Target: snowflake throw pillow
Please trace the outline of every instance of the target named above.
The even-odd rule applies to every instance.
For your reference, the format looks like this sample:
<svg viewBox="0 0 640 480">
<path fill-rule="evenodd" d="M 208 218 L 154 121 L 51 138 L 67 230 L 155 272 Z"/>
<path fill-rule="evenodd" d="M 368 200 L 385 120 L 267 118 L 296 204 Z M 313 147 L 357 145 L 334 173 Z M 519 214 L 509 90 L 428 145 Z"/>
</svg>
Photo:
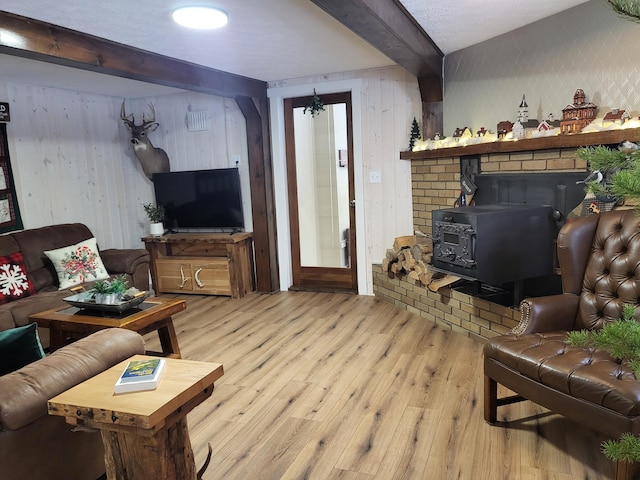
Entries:
<svg viewBox="0 0 640 480">
<path fill-rule="evenodd" d="M 60 290 L 72 287 L 87 282 L 109 278 L 109 276 L 100 257 L 95 238 L 91 238 L 82 242 L 70 246 L 44 252 L 53 264 L 58 276 Z"/>
<path fill-rule="evenodd" d="M 0 304 L 7 303 L 36 293 L 36 289 L 28 276 L 23 257 L 22 252 L 16 252 L 8 256 L 0 257 Z"/>
</svg>

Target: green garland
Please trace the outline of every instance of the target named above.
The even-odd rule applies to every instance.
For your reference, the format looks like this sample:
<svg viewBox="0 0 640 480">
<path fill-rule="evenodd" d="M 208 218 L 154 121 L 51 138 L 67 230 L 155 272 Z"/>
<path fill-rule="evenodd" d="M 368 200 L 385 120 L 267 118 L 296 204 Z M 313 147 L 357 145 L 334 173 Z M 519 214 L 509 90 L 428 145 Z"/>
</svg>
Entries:
<svg viewBox="0 0 640 480">
<path fill-rule="evenodd" d="M 637 23 L 640 23 L 640 2 L 637 0 L 607 0 L 610 7 L 618 14 L 628 19 Z"/>
</svg>

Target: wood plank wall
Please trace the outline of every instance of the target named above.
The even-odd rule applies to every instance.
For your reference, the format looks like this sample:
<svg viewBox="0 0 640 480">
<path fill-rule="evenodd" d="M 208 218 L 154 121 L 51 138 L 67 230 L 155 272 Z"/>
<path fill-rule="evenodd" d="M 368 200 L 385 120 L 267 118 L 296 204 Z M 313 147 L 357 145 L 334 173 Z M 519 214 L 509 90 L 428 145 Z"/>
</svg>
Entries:
<svg viewBox="0 0 640 480">
<path fill-rule="evenodd" d="M 142 172 L 129 142 L 129 133 L 120 119 L 121 98 L 90 94 L 26 84 L 0 83 L 0 94 L 10 102 L 11 122 L 7 125 L 11 158 L 25 229 L 54 223 L 81 222 L 87 224 L 96 236 L 101 248 L 120 247 L 142 247 L 140 238 L 148 233 L 148 222 L 141 205 L 154 200 L 153 185 Z M 235 166 L 234 157 L 239 157 L 247 231 L 252 229 L 246 138 L 244 119 L 234 100 L 193 92 L 185 92 L 155 97 L 126 100 L 127 113 L 134 113 L 138 122 L 143 111 L 148 111 L 148 103 L 153 102 L 160 127 L 149 136 L 153 144 L 166 150 L 170 158 L 172 170 L 189 170 Z M 209 123 L 209 131 L 187 132 L 186 115 L 190 111 L 205 110 Z"/>
</svg>

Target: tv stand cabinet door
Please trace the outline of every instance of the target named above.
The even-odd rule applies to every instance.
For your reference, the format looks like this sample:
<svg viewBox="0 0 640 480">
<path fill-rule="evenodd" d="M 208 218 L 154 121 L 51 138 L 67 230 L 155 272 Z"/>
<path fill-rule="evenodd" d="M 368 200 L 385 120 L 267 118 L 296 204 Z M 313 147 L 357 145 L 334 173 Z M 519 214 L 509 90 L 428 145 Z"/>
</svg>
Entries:
<svg viewBox="0 0 640 480">
<path fill-rule="evenodd" d="M 232 296 L 228 258 L 224 257 L 197 257 L 179 258 L 165 257 L 156 261 L 158 292 L 173 293 L 220 295 Z"/>
<path fill-rule="evenodd" d="M 232 296 L 232 291 L 230 278 L 229 263 L 227 258 L 206 258 L 199 260 L 193 260 L 191 266 L 193 274 L 193 293 Z"/>
<path fill-rule="evenodd" d="M 157 285 L 159 292 L 176 293 L 193 293 L 194 284 L 191 264 L 189 261 L 167 258 L 156 260 L 157 281 Z"/>
</svg>

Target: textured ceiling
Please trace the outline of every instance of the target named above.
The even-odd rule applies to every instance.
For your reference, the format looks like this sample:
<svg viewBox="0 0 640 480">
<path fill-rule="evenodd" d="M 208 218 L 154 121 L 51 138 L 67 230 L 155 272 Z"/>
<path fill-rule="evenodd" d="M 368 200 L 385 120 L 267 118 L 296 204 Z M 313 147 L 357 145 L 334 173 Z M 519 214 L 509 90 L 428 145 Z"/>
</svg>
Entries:
<svg viewBox="0 0 640 480">
<path fill-rule="evenodd" d="M 3 0 L 0 9 L 150 51 L 248 77 L 269 81 L 363 69 L 391 65 L 392 61 L 308 0 L 208 0 L 193 2 L 199 4 L 214 4 L 229 12 L 229 25 L 218 31 L 189 31 L 174 24 L 171 19 L 171 11 L 186 0 L 57 0 L 53 9 L 50 0 Z M 534 2 L 516 2 L 512 0 L 399 0 L 445 54 L 458 50 L 580 4 L 587 0 L 538 0 Z M 32 83 L 66 87 L 84 91 L 99 91 L 105 77 L 98 76 L 86 82 L 82 80 L 94 74 L 74 75 L 75 81 L 65 77 L 63 68 L 50 75 L 31 75 L 33 68 L 0 55 L 0 79 L 28 82 L 33 77 Z M 130 92 L 126 90 L 127 81 L 123 80 L 109 89 L 115 95 L 138 96 L 140 85 L 132 82 Z"/>
<path fill-rule="evenodd" d="M 445 55 L 500 35 L 581 4 L 589 0 L 538 0 L 534 1 L 492 0 L 479 1 L 475 0 L 400 0 L 401 4 L 406 8 L 443 52 Z"/>
</svg>

